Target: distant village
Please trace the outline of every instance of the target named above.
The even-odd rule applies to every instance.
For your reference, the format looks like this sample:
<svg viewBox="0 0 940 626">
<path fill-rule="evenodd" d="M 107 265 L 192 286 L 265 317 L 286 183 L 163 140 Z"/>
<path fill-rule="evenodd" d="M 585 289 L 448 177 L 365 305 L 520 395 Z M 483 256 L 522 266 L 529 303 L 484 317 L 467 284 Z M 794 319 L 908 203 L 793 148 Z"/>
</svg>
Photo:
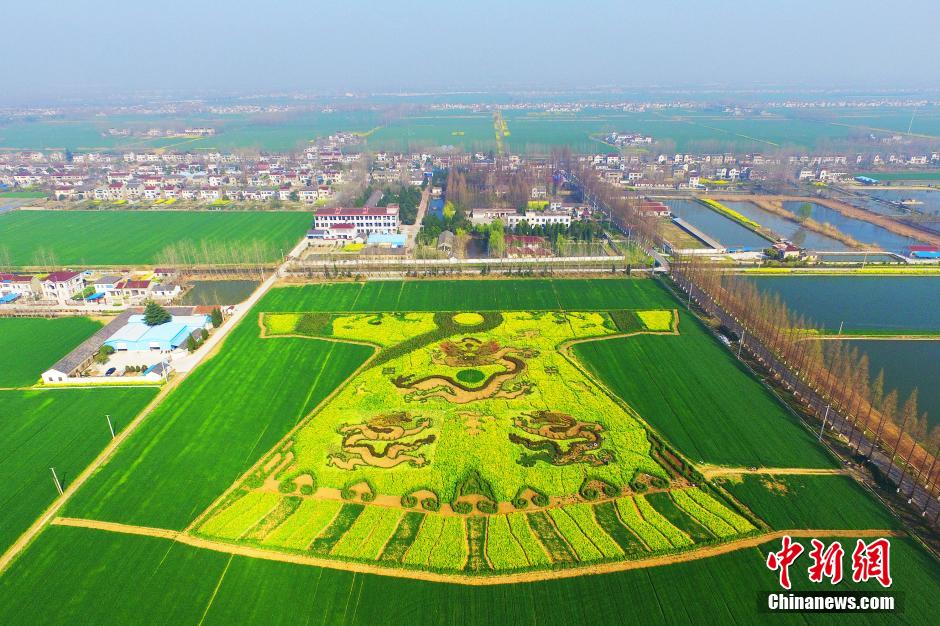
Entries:
<svg viewBox="0 0 940 626">
<path fill-rule="evenodd" d="M 466 154 L 425 152 L 412 154 L 380 152 L 370 156 L 361 151 L 356 135 L 336 134 L 298 153 L 248 155 L 215 151 L 181 152 L 166 150 L 73 153 L 62 151 L 17 151 L 0 153 L 0 191 L 39 190 L 52 200 L 109 203 L 146 203 L 171 206 L 178 201 L 209 204 L 227 202 L 291 202 L 323 206 L 336 199 L 337 190 L 349 178 L 349 172 L 365 159 L 373 182 L 421 185 L 424 173 L 433 168 L 445 168 L 453 164 L 494 162 L 495 156 L 485 153 Z M 656 153 L 649 151 L 586 155 L 578 158 L 591 163 L 610 182 L 637 189 L 703 189 L 740 181 L 775 181 L 837 183 L 851 180 L 859 172 L 882 169 L 935 167 L 940 165 L 940 150 L 922 153 L 888 152 L 771 156 L 753 153 L 733 154 Z M 607 135 L 604 141 L 619 148 L 654 144 L 653 136 L 618 132 Z M 502 158 L 509 168 L 538 163 L 545 159 L 512 155 Z M 212 132 L 204 129 L 187 129 L 185 133 Z"/>
</svg>

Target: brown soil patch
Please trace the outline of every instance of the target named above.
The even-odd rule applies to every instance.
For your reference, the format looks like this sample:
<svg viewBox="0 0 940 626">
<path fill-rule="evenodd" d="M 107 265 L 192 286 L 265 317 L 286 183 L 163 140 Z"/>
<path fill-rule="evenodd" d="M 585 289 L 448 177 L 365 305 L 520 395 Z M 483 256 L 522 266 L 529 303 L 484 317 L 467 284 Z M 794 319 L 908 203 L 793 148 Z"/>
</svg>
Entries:
<svg viewBox="0 0 940 626">
<path fill-rule="evenodd" d="M 769 477 L 761 480 L 761 484 L 769 491 L 777 495 L 786 495 L 789 490 L 787 485 L 782 482 L 773 480 L 773 477 Z"/>
</svg>

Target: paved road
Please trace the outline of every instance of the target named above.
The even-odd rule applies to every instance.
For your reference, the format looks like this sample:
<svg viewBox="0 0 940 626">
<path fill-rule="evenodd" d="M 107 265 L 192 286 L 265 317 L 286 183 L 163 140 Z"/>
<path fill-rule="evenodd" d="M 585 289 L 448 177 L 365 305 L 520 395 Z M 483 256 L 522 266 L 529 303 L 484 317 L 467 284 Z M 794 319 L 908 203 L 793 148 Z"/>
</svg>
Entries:
<svg viewBox="0 0 940 626">
<path fill-rule="evenodd" d="M 422 194 L 421 200 L 419 204 L 415 224 L 411 225 L 402 225 L 401 230 L 408 237 L 406 249 L 410 250 L 414 249 L 416 241 L 416 237 L 421 227 L 421 224 L 428 208 L 430 197 L 430 185 L 428 185 Z"/>
</svg>

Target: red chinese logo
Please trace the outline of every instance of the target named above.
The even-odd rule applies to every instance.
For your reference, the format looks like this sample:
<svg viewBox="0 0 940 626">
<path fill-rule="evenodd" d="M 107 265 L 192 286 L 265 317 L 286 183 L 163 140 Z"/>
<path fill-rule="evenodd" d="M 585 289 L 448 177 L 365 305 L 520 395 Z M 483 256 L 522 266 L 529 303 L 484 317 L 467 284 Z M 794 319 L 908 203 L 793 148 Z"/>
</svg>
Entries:
<svg viewBox="0 0 940 626">
<path fill-rule="evenodd" d="M 890 573 L 890 542 L 883 537 L 867 543 L 859 538 L 852 554 L 852 580 L 857 583 L 875 579 L 885 588 L 892 586 L 892 579 Z M 834 586 L 843 580 L 843 559 L 845 552 L 840 542 L 835 541 L 828 545 L 815 538 L 811 540 L 812 549 L 807 553 L 812 562 L 807 571 L 809 580 L 814 583 L 822 583 L 825 578 Z M 802 544 L 792 541 L 791 536 L 783 536 L 781 544 L 781 550 L 767 554 L 766 564 L 770 571 L 779 571 L 779 583 L 784 589 L 791 590 L 790 567 L 805 550 Z"/>
<path fill-rule="evenodd" d="M 808 553 L 813 562 L 808 569 L 809 581 L 820 584 L 827 577 L 833 585 L 838 584 L 843 579 L 843 572 L 842 559 L 845 553 L 839 541 L 835 541 L 824 550 L 825 544 L 815 538 L 811 540 L 813 549 Z"/>
<path fill-rule="evenodd" d="M 779 581 L 781 586 L 786 589 L 791 589 L 791 584 L 789 574 L 789 567 L 804 550 L 801 544 L 793 542 L 789 536 L 785 535 L 782 539 L 782 549 L 778 552 L 772 552 L 768 554 L 766 563 L 768 568 L 773 571 L 779 570 Z"/>
<path fill-rule="evenodd" d="M 890 573 L 890 544 L 887 539 L 879 538 L 867 544 L 859 538 L 852 556 L 853 582 L 864 582 L 874 578 L 885 588 L 892 586 L 892 580 Z"/>
</svg>

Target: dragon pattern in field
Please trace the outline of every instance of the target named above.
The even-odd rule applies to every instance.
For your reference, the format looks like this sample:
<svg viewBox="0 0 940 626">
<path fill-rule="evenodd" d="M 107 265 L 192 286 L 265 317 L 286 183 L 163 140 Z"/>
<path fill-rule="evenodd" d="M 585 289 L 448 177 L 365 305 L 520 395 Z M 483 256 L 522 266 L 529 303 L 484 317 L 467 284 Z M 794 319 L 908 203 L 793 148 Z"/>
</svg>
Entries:
<svg viewBox="0 0 940 626">
<path fill-rule="evenodd" d="M 530 436 L 521 435 L 513 432 L 509 433 L 510 441 L 537 453 L 523 456 L 517 461 L 524 466 L 531 466 L 540 460 L 557 466 L 581 463 L 596 467 L 607 465 L 616 459 L 612 452 L 601 448 L 603 442 L 601 434 L 605 429 L 600 423 L 580 421 L 568 414 L 545 410 L 539 410 L 529 413 L 524 413 L 512 422 L 515 427 Z"/>
</svg>

